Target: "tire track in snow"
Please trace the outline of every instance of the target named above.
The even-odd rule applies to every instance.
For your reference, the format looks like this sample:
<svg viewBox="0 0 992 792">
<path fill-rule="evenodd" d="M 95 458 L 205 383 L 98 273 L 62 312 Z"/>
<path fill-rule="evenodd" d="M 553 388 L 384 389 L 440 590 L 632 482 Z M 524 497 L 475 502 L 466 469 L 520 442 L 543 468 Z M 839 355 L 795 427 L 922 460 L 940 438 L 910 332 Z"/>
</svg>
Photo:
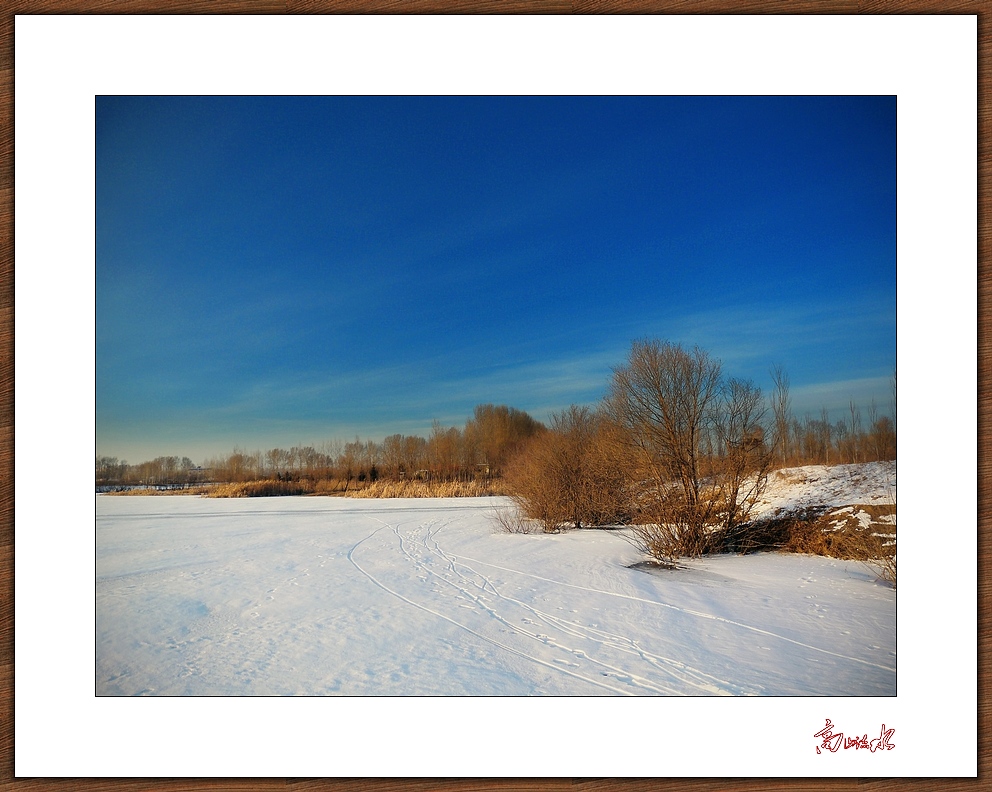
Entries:
<svg viewBox="0 0 992 792">
<path fill-rule="evenodd" d="M 347 554 L 348 559 L 359 572 L 384 591 L 418 609 L 434 615 L 460 628 L 482 640 L 510 653 L 541 665 L 547 668 L 621 695 L 634 695 L 629 691 L 616 687 L 597 680 L 588 678 L 514 648 L 458 622 L 449 616 L 412 600 L 391 588 L 377 578 L 360 565 L 354 556 L 356 550 L 385 528 L 392 526 L 376 518 L 370 518 L 382 523 L 382 525 L 352 547 Z"/>
<path fill-rule="evenodd" d="M 575 630 L 581 626 L 552 616 L 523 601 L 502 594 L 491 580 L 472 569 L 472 574 L 483 579 L 483 584 L 467 579 L 456 567 L 454 560 L 442 551 L 433 536 L 448 524 L 431 529 L 437 522 L 433 521 L 411 532 L 411 537 L 418 538 L 422 528 L 426 528 L 427 537 L 421 540 L 424 549 L 443 560 L 451 573 L 467 585 L 471 585 L 482 592 L 478 595 L 429 568 L 418 555 L 408 549 L 412 545 L 415 550 L 421 546 L 411 538 L 405 539 L 396 526 L 391 526 L 406 557 L 425 573 L 454 588 L 464 597 L 472 601 L 490 617 L 521 638 L 539 641 L 551 650 L 557 649 L 565 653 L 568 659 L 556 658 L 552 661 L 579 668 L 573 660 L 587 661 L 605 670 L 600 672 L 601 676 L 613 677 L 645 692 L 666 695 L 685 695 L 684 686 L 688 684 L 710 694 L 728 693 L 718 685 L 710 684 L 699 685 L 691 680 L 671 673 L 669 668 L 661 667 L 684 688 L 672 689 L 632 672 L 627 668 L 617 666 L 591 656 L 588 652 L 570 647 L 557 638 L 522 627 L 486 602 L 482 596 L 488 588 L 500 603 L 519 607 L 542 621 L 552 629 L 610 648 L 647 658 L 639 648 L 633 651 Z M 625 637 L 602 632 L 603 636 L 634 643 Z M 521 619 L 524 624 L 537 625 L 530 619 Z M 434 543 L 435 553 L 427 542 Z M 563 628 L 562 624 L 569 625 L 572 629 Z M 459 564 L 462 568 L 471 569 L 464 564 Z"/>
<path fill-rule="evenodd" d="M 406 543 L 395 526 L 394 531 L 407 557 L 425 572 L 448 584 L 473 601 L 491 617 L 522 637 L 539 641 L 552 648 L 558 648 L 570 655 L 572 659 L 586 660 L 607 670 L 601 673 L 605 676 L 612 676 L 649 692 L 670 695 L 684 694 L 680 691 L 663 687 L 625 668 L 621 668 L 590 656 L 587 652 L 569 647 L 556 638 L 520 627 L 484 601 L 481 594 L 477 595 L 430 569 L 406 549 Z M 499 601 L 520 607 L 538 618 L 551 628 L 567 634 L 627 653 L 640 655 L 642 659 L 652 662 L 636 645 L 633 650 L 607 640 L 600 640 L 582 631 L 582 626 L 552 616 L 523 601 L 501 594 L 492 581 L 464 564 L 459 564 L 484 580 L 482 584 L 468 579 L 456 567 L 455 561 L 441 550 L 434 537 L 443 525 L 431 531 L 429 524 L 423 546 L 429 553 L 434 552 L 446 562 L 449 570 L 466 584 L 471 585 L 485 593 L 488 588 Z M 701 684 L 672 673 L 670 669 L 654 663 L 684 686 L 688 684 L 709 693 L 726 693 L 725 689 L 711 683 Z M 636 643 L 625 637 L 602 632 L 600 634 L 619 641 L 625 641 L 632 646 Z M 557 659 L 553 661 L 574 665 L 571 659 L 567 660 Z M 524 623 L 537 624 L 529 619 L 524 619 Z M 434 550 L 428 545 L 428 541 L 433 542 Z M 600 632 L 590 628 L 591 632 Z"/>
<path fill-rule="evenodd" d="M 512 569 L 468 556 L 455 556 L 456 559 L 464 558 L 475 563 L 562 586 L 586 591 L 655 605 L 700 618 L 708 619 L 740 628 L 762 635 L 780 640 L 810 650 L 848 661 L 895 673 L 895 668 L 820 648 L 767 630 L 713 614 L 682 607 L 661 601 L 615 592 L 610 592 L 570 583 L 554 580 L 530 573 Z"/>
<path fill-rule="evenodd" d="M 435 538 L 443 525 L 432 531 L 428 531 L 428 539 L 433 545 L 431 549 L 446 560 L 450 569 L 464 581 L 483 590 L 490 589 L 496 597 L 528 611 L 551 628 L 584 641 L 589 641 L 625 654 L 634 655 L 668 676 L 683 687 L 687 685 L 707 694 L 730 695 L 744 695 L 758 692 L 714 676 L 680 661 L 647 651 L 639 646 L 637 642 L 628 636 L 580 624 L 544 611 L 531 604 L 501 593 L 490 579 L 455 556 L 451 556 L 442 549 Z M 630 675 L 629 670 L 617 668 L 577 650 L 570 650 L 585 659 L 621 674 Z M 457 570 L 459 566 L 482 580 L 483 584 L 470 580 Z M 655 692 L 685 695 L 684 691 L 676 691 L 666 689 Z M 527 630 L 523 634 L 534 635 Z"/>
<path fill-rule="evenodd" d="M 575 660 L 600 667 L 600 675 L 615 678 L 639 689 L 640 693 L 671 695 L 687 695 L 686 687 L 708 695 L 743 695 L 759 692 L 713 676 L 680 661 L 643 650 L 632 638 L 564 619 L 544 611 L 528 603 L 501 593 L 489 578 L 461 561 L 457 561 L 441 548 L 435 537 L 448 523 L 439 526 L 434 520 L 406 532 L 375 517 L 370 517 L 392 530 L 403 554 L 425 576 L 417 575 L 425 583 L 431 578 L 456 589 L 458 598 L 470 601 L 492 619 L 523 640 L 542 642 L 552 653 L 556 650 L 564 654 L 565 658 L 553 658 L 552 662 L 560 663 L 567 667 L 581 668 Z M 589 646 L 582 650 L 567 645 L 570 641 L 562 640 L 560 636 L 567 636 L 606 650 L 634 656 L 650 666 L 653 673 L 661 672 L 668 678 L 669 684 L 633 672 L 626 663 L 615 665 L 590 653 L 596 651 Z M 558 632 L 559 636 L 536 632 L 521 626 L 502 611 L 501 604 L 510 608 L 519 608 L 547 626 L 551 633 Z M 431 568 L 434 560 L 442 561 L 442 574 Z M 538 627 L 538 622 L 524 617 L 521 622 Z M 485 596 L 490 593 L 497 599 L 493 605 L 487 602 Z M 467 571 L 474 579 L 467 577 L 458 567 Z M 669 687 L 674 682 L 678 688 Z"/>
</svg>

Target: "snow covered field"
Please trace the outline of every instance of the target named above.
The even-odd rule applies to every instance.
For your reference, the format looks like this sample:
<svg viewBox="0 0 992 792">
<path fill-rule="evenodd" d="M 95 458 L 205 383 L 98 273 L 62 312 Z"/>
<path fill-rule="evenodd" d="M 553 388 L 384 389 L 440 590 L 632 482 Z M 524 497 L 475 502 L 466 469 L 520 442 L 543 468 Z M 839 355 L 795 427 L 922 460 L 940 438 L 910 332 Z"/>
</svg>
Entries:
<svg viewBox="0 0 992 792">
<path fill-rule="evenodd" d="M 688 562 L 688 570 L 631 569 L 643 559 L 618 531 L 586 530 L 557 535 L 498 534 L 491 519 L 493 506 L 503 499 L 367 500 L 313 497 L 236 499 L 97 496 L 97 695 L 896 695 L 895 592 L 856 562 L 788 555 L 723 556 Z M 803 498 L 799 479 L 835 480 L 843 469 L 821 469 L 771 488 L 766 508 Z"/>
</svg>

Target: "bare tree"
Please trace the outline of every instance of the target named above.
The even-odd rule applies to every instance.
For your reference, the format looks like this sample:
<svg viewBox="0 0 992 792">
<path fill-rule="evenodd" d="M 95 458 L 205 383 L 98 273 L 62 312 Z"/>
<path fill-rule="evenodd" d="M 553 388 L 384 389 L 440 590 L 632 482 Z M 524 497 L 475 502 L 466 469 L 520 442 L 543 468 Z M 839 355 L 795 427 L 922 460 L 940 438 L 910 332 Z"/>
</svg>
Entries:
<svg viewBox="0 0 992 792">
<path fill-rule="evenodd" d="M 400 478 L 401 472 L 405 473 L 403 449 L 404 441 L 404 437 L 400 434 L 394 434 L 385 438 L 382 443 L 382 452 L 381 456 L 382 464 L 382 472 L 385 477 L 390 478 Z"/>
<path fill-rule="evenodd" d="M 416 475 L 417 471 L 424 469 L 427 463 L 428 455 L 428 443 L 423 437 L 416 435 L 405 436 L 403 443 L 403 465 L 405 470 L 405 474 L 411 476 Z"/>
<path fill-rule="evenodd" d="M 864 442 L 861 413 L 855 402 L 852 399 L 849 404 L 851 419 L 851 429 L 850 433 L 851 451 L 852 455 L 851 462 L 858 463 L 862 461 L 862 447 Z"/>
<path fill-rule="evenodd" d="M 721 363 L 697 347 L 687 351 L 681 345 L 653 340 L 634 342 L 626 365 L 615 369 L 606 403 L 608 411 L 636 460 L 633 480 L 648 485 L 642 501 L 658 529 L 666 533 L 663 542 L 671 542 L 671 551 L 693 555 L 705 551 L 705 527 L 715 504 L 702 493 L 701 464 L 702 446 L 713 427 L 721 380 Z"/>
<path fill-rule="evenodd" d="M 826 407 L 821 407 L 821 416 L 819 429 L 820 433 L 820 443 L 824 451 L 823 464 L 830 464 L 830 452 L 832 445 L 832 438 L 831 425 L 829 421 L 829 413 Z"/>
<path fill-rule="evenodd" d="M 524 411 L 502 405 L 483 404 L 475 407 L 472 417 L 466 423 L 464 435 L 466 447 L 476 455 L 470 463 L 493 475 L 499 475 L 503 467 L 525 440 L 535 434 L 542 428 L 541 424 Z"/>
<path fill-rule="evenodd" d="M 362 444 L 357 437 L 354 442 L 345 443 L 337 463 L 340 472 L 345 478 L 345 492 L 347 492 L 351 482 L 355 478 L 359 475 L 360 459 L 363 448 Z"/>
<path fill-rule="evenodd" d="M 896 433 L 892 421 L 886 416 L 880 416 L 873 425 L 868 438 L 868 442 L 871 447 L 873 458 L 876 461 L 896 459 Z"/>
<path fill-rule="evenodd" d="M 462 466 L 462 435 L 458 428 L 452 427 L 446 429 L 435 419 L 427 446 L 427 463 L 432 475 L 444 480 L 452 480 L 459 476 Z"/>
<path fill-rule="evenodd" d="M 732 530 L 747 520 L 755 504 L 765 489 L 772 456 L 765 444 L 762 426 L 766 411 L 761 390 L 748 380 L 732 379 L 725 384 L 721 406 L 715 422 L 720 448 L 720 455 L 716 461 L 713 482 L 714 495 L 718 500 L 723 528 Z"/>
<path fill-rule="evenodd" d="M 772 398 L 772 405 L 774 424 L 773 446 L 777 449 L 780 461 L 783 466 L 787 464 L 791 458 L 790 437 L 790 427 L 792 423 L 791 408 L 791 402 L 789 390 L 790 384 L 788 374 L 781 365 L 776 365 L 771 371 L 774 387 Z"/>
</svg>

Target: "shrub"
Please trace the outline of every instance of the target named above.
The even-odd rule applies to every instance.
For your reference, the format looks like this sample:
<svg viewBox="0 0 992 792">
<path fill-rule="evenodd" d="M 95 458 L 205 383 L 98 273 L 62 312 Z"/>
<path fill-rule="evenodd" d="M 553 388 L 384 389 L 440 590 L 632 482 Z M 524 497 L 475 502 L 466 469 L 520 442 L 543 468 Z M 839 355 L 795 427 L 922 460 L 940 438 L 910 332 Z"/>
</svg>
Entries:
<svg viewBox="0 0 992 792">
<path fill-rule="evenodd" d="M 504 533 L 517 534 L 529 534 L 534 532 L 535 521 L 528 519 L 522 515 L 518 509 L 514 508 L 506 508 L 494 507 L 493 511 L 490 517 L 491 522 L 495 525 L 497 531 Z"/>
<path fill-rule="evenodd" d="M 636 524 L 631 527 L 630 536 L 636 547 L 654 558 L 672 565 L 678 558 L 702 556 L 718 550 L 718 543 L 716 535 L 702 528 L 696 520 L 673 516 L 667 522 Z"/>
<path fill-rule="evenodd" d="M 630 512 L 623 468 L 612 453 L 609 425 L 602 416 L 586 408 L 574 406 L 551 416 L 551 428 L 533 437 L 511 461 L 506 470 L 505 478 L 511 495 L 524 515 L 541 523 L 546 532 L 556 532 L 566 527 L 615 524 L 629 520 Z"/>
</svg>

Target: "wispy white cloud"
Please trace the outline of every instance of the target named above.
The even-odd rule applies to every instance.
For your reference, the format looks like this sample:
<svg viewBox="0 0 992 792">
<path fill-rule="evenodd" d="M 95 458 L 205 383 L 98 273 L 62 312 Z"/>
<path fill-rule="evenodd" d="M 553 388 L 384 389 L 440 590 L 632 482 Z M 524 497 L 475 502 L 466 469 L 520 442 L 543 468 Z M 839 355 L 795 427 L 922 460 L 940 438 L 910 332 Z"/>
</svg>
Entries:
<svg viewBox="0 0 992 792">
<path fill-rule="evenodd" d="M 835 421 L 850 418 L 850 406 L 852 401 L 861 414 L 866 429 L 871 404 L 874 403 L 879 415 L 893 415 L 893 382 L 891 377 L 880 376 L 809 384 L 790 389 L 793 415 L 800 418 L 807 414 L 815 418 L 819 418 L 822 410 L 827 409 L 830 420 Z"/>
</svg>

